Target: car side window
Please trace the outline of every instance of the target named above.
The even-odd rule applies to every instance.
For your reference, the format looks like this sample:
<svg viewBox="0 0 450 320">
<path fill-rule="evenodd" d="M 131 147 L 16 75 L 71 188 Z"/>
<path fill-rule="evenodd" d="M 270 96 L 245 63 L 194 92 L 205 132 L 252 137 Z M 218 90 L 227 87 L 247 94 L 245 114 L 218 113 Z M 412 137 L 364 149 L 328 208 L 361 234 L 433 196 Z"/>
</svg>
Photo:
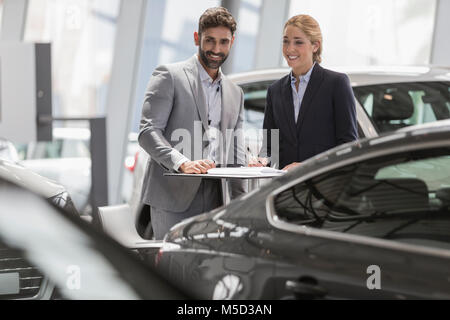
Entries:
<svg viewBox="0 0 450 320">
<path fill-rule="evenodd" d="M 450 118 L 450 82 L 412 82 L 410 83 L 399 83 L 354 87 L 354 92 L 357 99 L 362 105 L 377 128 L 379 133 L 393 131 L 407 126 L 431 122 Z"/>
<path fill-rule="evenodd" d="M 450 249 L 450 149 L 434 149 L 426 152 L 413 152 L 378 158 L 336 169 L 298 184 L 278 194 L 274 200 L 275 211 L 278 218 L 288 223 L 326 230 L 419 244 L 434 247 Z"/>
</svg>

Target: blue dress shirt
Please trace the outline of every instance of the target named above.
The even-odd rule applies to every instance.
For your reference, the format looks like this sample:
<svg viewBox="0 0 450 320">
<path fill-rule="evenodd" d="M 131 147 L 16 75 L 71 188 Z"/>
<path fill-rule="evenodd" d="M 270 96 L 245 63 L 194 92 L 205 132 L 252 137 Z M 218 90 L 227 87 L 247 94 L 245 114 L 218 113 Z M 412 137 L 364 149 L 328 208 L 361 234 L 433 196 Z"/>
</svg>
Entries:
<svg viewBox="0 0 450 320">
<path fill-rule="evenodd" d="M 292 70 L 290 74 L 292 91 L 294 108 L 295 114 L 295 123 L 297 123 L 298 116 L 300 111 L 300 109 L 304 95 L 306 91 L 313 69 L 316 63 L 315 61 L 313 65 L 311 68 L 305 75 L 301 76 L 300 77 L 300 82 L 298 90 L 298 92 L 295 85 L 296 83 L 296 79 L 294 75 Z"/>
</svg>

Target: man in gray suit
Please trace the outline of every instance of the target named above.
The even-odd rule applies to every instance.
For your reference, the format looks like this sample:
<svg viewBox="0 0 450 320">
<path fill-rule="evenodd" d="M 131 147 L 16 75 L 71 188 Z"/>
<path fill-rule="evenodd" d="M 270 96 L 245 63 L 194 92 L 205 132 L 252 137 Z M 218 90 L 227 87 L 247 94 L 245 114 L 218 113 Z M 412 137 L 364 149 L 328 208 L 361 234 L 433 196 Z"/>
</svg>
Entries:
<svg viewBox="0 0 450 320">
<path fill-rule="evenodd" d="M 143 201 L 151 207 L 151 221 L 156 239 L 162 239 L 172 226 L 182 220 L 218 207 L 223 204 L 221 180 L 181 177 L 165 177 L 164 172 L 175 172 L 191 174 L 203 174 L 218 164 L 225 166 L 245 165 L 245 157 L 243 136 L 241 131 L 243 122 L 243 91 L 223 75 L 220 68 L 227 58 L 233 43 L 236 23 L 231 14 L 224 8 L 210 8 L 200 18 L 198 32 L 194 33 L 195 44 L 199 47 L 198 53 L 186 61 L 157 67 L 149 82 L 143 107 L 139 138 L 139 143 L 150 155 L 150 160 L 144 180 Z M 239 181 L 231 181 L 231 196 L 235 197 L 245 192 L 244 184 Z"/>
</svg>

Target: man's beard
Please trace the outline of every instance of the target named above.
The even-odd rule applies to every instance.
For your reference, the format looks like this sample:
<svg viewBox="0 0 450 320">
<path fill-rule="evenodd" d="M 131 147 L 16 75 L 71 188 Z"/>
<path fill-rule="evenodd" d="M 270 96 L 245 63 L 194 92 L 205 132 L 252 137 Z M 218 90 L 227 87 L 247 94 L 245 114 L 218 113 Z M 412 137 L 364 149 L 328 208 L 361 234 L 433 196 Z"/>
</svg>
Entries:
<svg viewBox="0 0 450 320">
<path fill-rule="evenodd" d="M 215 54 L 211 51 L 203 51 L 200 47 L 199 50 L 199 55 L 202 61 L 208 69 L 219 69 L 224 62 L 225 62 L 228 57 L 229 56 L 222 53 Z M 212 60 L 207 57 L 212 54 L 218 56 L 220 56 L 222 59 L 218 61 Z"/>
</svg>

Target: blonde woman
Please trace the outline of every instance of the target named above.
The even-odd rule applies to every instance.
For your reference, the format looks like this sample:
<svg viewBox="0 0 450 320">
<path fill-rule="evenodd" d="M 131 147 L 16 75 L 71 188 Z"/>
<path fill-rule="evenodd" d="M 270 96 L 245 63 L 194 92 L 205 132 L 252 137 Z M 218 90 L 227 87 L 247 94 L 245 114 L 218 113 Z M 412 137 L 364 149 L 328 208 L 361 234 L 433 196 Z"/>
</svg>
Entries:
<svg viewBox="0 0 450 320">
<path fill-rule="evenodd" d="M 321 30 L 316 20 L 309 15 L 298 15 L 291 18 L 286 22 L 283 35 L 283 55 L 291 69 L 290 73 L 270 86 L 267 97 L 263 128 L 268 130 L 279 129 L 279 152 L 280 162 L 279 167 L 288 170 L 298 166 L 303 161 L 338 145 L 358 139 L 356 112 L 354 95 L 347 75 L 325 69 L 320 66 L 323 41 Z M 268 155 L 270 156 L 270 139 L 268 139 Z"/>
</svg>

